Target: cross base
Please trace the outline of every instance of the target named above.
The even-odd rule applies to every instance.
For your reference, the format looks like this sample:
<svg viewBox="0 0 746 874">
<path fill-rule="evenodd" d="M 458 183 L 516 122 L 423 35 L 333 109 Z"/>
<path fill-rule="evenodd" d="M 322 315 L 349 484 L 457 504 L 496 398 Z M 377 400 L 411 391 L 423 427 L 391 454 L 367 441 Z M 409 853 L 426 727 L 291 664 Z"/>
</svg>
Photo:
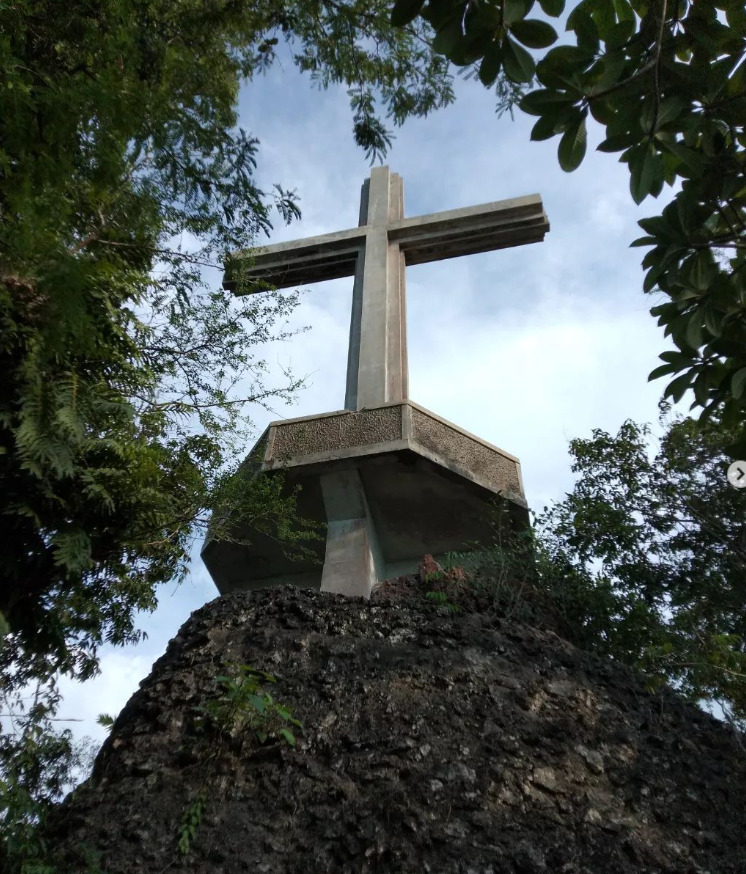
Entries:
<svg viewBox="0 0 746 874">
<path fill-rule="evenodd" d="M 314 556 L 295 562 L 284 555 L 283 546 L 260 532 L 236 530 L 239 538 L 252 540 L 248 547 L 208 538 L 201 554 L 221 594 L 232 591 L 290 584 L 367 598 L 376 584 L 400 575 L 415 572 L 425 552 L 438 556 L 463 549 L 468 542 L 490 543 L 491 505 L 498 496 L 506 500 L 515 528 L 529 525 L 518 459 L 409 401 L 399 401 L 371 409 L 339 412 L 271 423 L 249 457 L 256 472 L 284 471 L 288 489 L 300 484 L 299 515 L 326 524 L 326 543 L 318 542 Z"/>
</svg>

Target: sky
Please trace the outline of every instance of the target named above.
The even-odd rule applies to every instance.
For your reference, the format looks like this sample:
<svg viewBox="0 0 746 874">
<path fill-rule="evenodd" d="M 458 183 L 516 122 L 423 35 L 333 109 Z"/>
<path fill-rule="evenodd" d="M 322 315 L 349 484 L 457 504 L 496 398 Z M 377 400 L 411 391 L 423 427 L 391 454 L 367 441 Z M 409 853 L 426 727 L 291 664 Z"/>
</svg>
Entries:
<svg viewBox="0 0 746 874">
<path fill-rule="evenodd" d="M 641 233 L 636 220 L 657 213 L 663 205 L 649 199 L 637 208 L 629 196 L 627 168 L 612 155 L 595 152 L 601 131 L 590 131 L 588 156 L 577 172 L 565 174 L 556 161 L 556 141 L 533 143 L 528 138 L 534 120 L 517 112 L 515 120 L 495 115 L 495 97 L 475 81 L 458 80 L 456 104 L 425 119 L 410 121 L 399 129 L 385 162 L 404 179 L 406 217 L 536 193 L 540 193 L 552 228 L 543 243 L 422 265 L 406 270 L 411 397 L 413 401 L 520 458 L 527 500 L 534 511 L 562 498 L 573 485 L 568 443 L 574 437 L 588 437 L 595 427 L 614 433 L 626 419 L 654 423 L 664 382 L 646 382 L 667 342 L 648 311 L 657 301 L 642 293 L 641 250 L 628 247 Z M 240 124 L 260 141 L 257 178 L 268 190 L 275 181 L 299 194 L 302 219 L 285 228 L 280 222 L 267 242 L 279 242 L 357 226 L 360 188 L 371 167 L 352 137 L 352 120 L 344 88 L 320 91 L 282 58 L 269 74 L 246 85 L 240 93 Z M 277 374 L 283 366 L 308 379 L 294 406 L 280 406 L 274 414 L 256 410 L 257 435 L 273 420 L 343 409 L 352 278 L 312 285 L 291 319 L 294 328 L 311 327 L 288 342 L 268 345 L 265 358 Z M 101 675 L 85 684 L 64 683 L 61 717 L 71 719 L 75 733 L 102 741 L 105 731 L 95 724 L 98 713 L 117 714 L 188 616 L 218 594 L 196 552 L 189 577 L 182 585 L 163 586 L 157 611 L 140 619 L 148 638 L 135 648 L 102 650 Z"/>
</svg>

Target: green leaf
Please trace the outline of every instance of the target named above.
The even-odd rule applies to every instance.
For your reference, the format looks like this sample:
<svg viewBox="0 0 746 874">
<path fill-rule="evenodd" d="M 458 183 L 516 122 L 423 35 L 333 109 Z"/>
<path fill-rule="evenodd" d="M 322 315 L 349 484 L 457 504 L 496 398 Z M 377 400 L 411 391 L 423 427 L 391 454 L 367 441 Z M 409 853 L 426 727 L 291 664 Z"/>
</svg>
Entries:
<svg viewBox="0 0 746 874">
<path fill-rule="evenodd" d="M 609 30 L 604 41 L 609 50 L 622 49 L 630 40 L 636 31 L 634 13 L 631 19 L 620 20 L 614 27 Z"/>
<path fill-rule="evenodd" d="M 589 90 L 589 97 L 603 92 L 619 82 L 624 76 L 628 59 L 625 53 L 621 50 L 608 49 L 599 59 L 592 69 L 597 80 Z"/>
<path fill-rule="evenodd" d="M 563 134 L 558 147 L 558 157 L 561 168 L 566 172 L 572 172 L 580 165 L 586 153 L 587 135 L 585 117 L 583 116 L 576 125 L 572 126 Z"/>
<path fill-rule="evenodd" d="M 680 351 L 668 350 L 659 355 L 660 359 L 667 362 L 679 365 L 679 369 L 683 366 L 691 363 L 691 356 Z"/>
<path fill-rule="evenodd" d="M 517 83 L 530 82 L 534 75 L 536 69 L 534 61 L 530 54 L 517 43 L 506 36 L 503 45 L 503 63 L 506 75 L 513 81 Z"/>
<path fill-rule="evenodd" d="M 593 20 L 597 27 L 600 36 L 605 39 L 606 36 L 616 24 L 616 20 L 613 5 L 606 0 L 597 0 L 588 4 L 588 10 Z"/>
<path fill-rule="evenodd" d="M 705 305 L 703 309 L 704 324 L 710 334 L 714 338 L 719 338 L 722 334 L 723 327 L 721 314 L 715 311 L 708 301 Z"/>
<path fill-rule="evenodd" d="M 660 104 L 657 115 L 656 126 L 657 130 L 680 116 L 686 104 L 680 96 L 672 96 L 664 99 Z"/>
<path fill-rule="evenodd" d="M 596 121 L 605 126 L 611 123 L 615 116 L 615 112 L 612 103 L 609 99 L 595 99 L 590 101 L 589 105 L 589 109 L 592 116 Z"/>
<path fill-rule="evenodd" d="M 711 250 L 700 250 L 688 263 L 688 269 L 686 273 L 686 278 L 691 287 L 700 292 L 708 290 L 718 274 L 718 269 Z"/>
<path fill-rule="evenodd" d="M 692 405 L 693 408 L 695 405 L 704 406 L 707 402 L 709 395 L 709 389 L 710 387 L 707 373 L 703 371 L 699 373 L 693 384 L 693 389 L 695 397 L 695 401 Z"/>
<path fill-rule="evenodd" d="M 562 89 L 572 87 L 580 98 L 581 92 L 576 88 L 572 84 L 593 61 L 593 55 L 586 52 L 576 46 L 562 45 L 551 49 L 537 66 L 537 75 L 542 84 L 549 88 L 558 88 Z"/>
<path fill-rule="evenodd" d="M 705 164 L 705 159 L 696 151 L 686 146 L 680 142 L 668 142 L 666 141 L 661 143 L 662 147 L 668 150 L 680 160 L 695 176 L 699 176 L 704 172 Z"/>
<path fill-rule="evenodd" d="M 510 29 L 511 34 L 522 44 L 530 48 L 545 48 L 551 45 L 558 39 L 558 35 L 552 26 L 545 22 L 534 19 L 525 19 L 512 25 Z"/>
<path fill-rule="evenodd" d="M 581 4 L 575 8 L 568 18 L 566 30 L 575 32 L 576 36 L 577 44 L 580 48 L 595 54 L 598 50 L 600 41 L 597 27 L 590 15 L 586 12 Z"/>
<path fill-rule="evenodd" d="M 489 87 L 496 80 L 503 61 L 503 53 L 501 44 L 495 41 L 487 50 L 481 63 L 479 71 L 479 78 L 483 85 Z"/>
<path fill-rule="evenodd" d="M 679 368 L 672 364 L 664 364 L 654 369 L 648 376 L 647 380 L 649 382 L 659 378 L 664 375 L 668 375 L 677 371 Z"/>
<path fill-rule="evenodd" d="M 565 0 L 539 0 L 539 3 L 544 13 L 551 17 L 559 17 L 564 10 L 565 4 Z"/>
<path fill-rule="evenodd" d="M 266 701 L 263 695 L 252 694 L 248 696 L 248 700 L 251 705 L 258 713 L 262 713 L 266 712 Z"/>
<path fill-rule="evenodd" d="M 424 0 L 397 0 L 391 12 L 391 24 L 395 27 L 402 27 L 410 23 L 416 18 L 424 4 Z"/>
<path fill-rule="evenodd" d="M 634 24 L 635 20 L 635 13 L 633 7 L 628 0 L 612 0 L 614 9 L 620 22 L 630 22 Z"/>
<path fill-rule="evenodd" d="M 731 392 L 735 398 L 739 399 L 743 396 L 746 389 L 746 367 L 744 367 L 734 373 L 731 379 Z"/>
<path fill-rule="evenodd" d="M 296 739 L 293 733 L 289 729 L 283 728 L 279 731 L 280 736 L 291 746 L 295 746 L 296 742 Z"/>
<path fill-rule="evenodd" d="M 630 132 L 609 137 L 601 142 L 597 148 L 598 151 L 611 153 L 625 150 L 634 144 L 636 138 Z"/>
<path fill-rule="evenodd" d="M 631 151 L 629 160 L 630 174 L 630 191 L 636 204 L 640 204 L 648 195 L 652 193 L 659 180 L 662 182 L 662 163 L 656 160 L 660 157 L 648 146 L 642 146 Z M 655 172 L 660 165 L 660 173 Z"/>
<path fill-rule="evenodd" d="M 695 311 L 689 321 L 686 333 L 686 341 L 691 348 L 697 350 L 703 345 L 703 322 L 702 317 L 699 311 Z"/>
<path fill-rule="evenodd" d="M 449 60 L 454 64 L 458 66 L 465 66 L 473 64 L 482 58 L 492 41 L 491 32 L 486 31 L 482 31 L 475 34 L 467 34 L 458 41 L 448 56 Z"/>
<path fill-rule="evenodd" d="M 436 53 L 448 56 L 453 52 L 462 37 L 460 21 L 455 18 L 451 18 L 438 30 L 432 44 L 433 49 Z"/>
<path fill-rule="evenodd" d="M 544 89 L 539 89 L 530 92 L 523 97 L 519 104 L 520 109 L 528 114 L 533 115 L 540 116 L 558 108 L 566 107 L 573 104 L 573 100 L 565 93 L 556 90 Z"/>
<path fill-rule="evenodd" d="M 690 372 L 686 372 L 675 379 L 666 387 L 664 394 L 664 398 L 671 397 L 674 403 L 678 403 L 681 399 L 689 387 L 691 382 L 692 376 Z"/>
<path fill-rule="evenodd" d="M 511 27 L 516 22 L 524 18 L 533 4 L 534 0 L 503 0 L 503 17 L 504 23 L 507 27 Z"/>
<path fill-rule="evenodd" d="M 543 116 L 537 121 L 532 129 L 530 137 L 531 141 L 543 141 L 549 139 L 557 133 L 555 118 L 550 116 Z"/>
</svg>

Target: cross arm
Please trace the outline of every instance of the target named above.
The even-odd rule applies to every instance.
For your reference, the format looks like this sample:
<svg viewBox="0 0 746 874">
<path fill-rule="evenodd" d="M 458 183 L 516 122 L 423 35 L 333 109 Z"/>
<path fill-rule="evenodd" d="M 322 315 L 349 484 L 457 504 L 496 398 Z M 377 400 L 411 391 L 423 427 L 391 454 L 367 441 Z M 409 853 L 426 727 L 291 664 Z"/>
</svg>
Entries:
<svg viewBox="0 0 746 874">
<path fill-rule="evenodd" d="M 276 244 L 233 254 L 226 263 L 224 287 L 239 294 L 260 292 L 270 287 L 285 288 L 354 275 L 357 257 L 365 238 L 365 227 Z M 239 290 L 239 282 L 251 282 L 253 286 L 245 290 Z"/>
<path fill-rule="evenodd" d="M 391 242 L 399 243 L 407 264 L 418 264 L 541 241 L 550 228 L 540 195 L 530 195 L 481 205 L 431 214 L 397 221 L 390 225 L 388 235 Z"/>
</svg>

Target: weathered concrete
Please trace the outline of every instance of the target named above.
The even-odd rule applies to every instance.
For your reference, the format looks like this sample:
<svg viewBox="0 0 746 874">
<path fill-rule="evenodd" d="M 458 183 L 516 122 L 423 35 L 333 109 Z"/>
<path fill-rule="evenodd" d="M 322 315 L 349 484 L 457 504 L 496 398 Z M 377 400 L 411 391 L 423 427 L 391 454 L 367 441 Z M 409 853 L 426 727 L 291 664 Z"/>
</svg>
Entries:
<svg viewBox="0 0 746 874">
<path fill-rule="evenodd" d="M 374 525 L 371 519 L 364 490 L 359 473 L 356 469 L 340 469 L 320 476 L 327 526 L 327 542 L 320 588 L 324 591 L 355 596 L 368 597 L 375 584 L 384 571 Z"/>
<path fill-rule="evenodd" d="M 221 592 L 285 583 L 368 597 L 376 582 L 414 570 L 424 552 L 439 554 L 489 536 L 489 504 L 498 494 L 508 502 L 517 525 L 528 523 L 518 460 L 408 401 L 405 266 L 540 241 L 550 228 L 539 195 L 535 195 L 405 219 L 403 181 L 385 167 L 374 169 L 362 188 L 358 228 L 235 254 L 227 266 L 225 284 L 239 293 L 258 292 L 270 286 L 281 288 L 354 274 L 345 404 L 345 411 L 272 424 L 254 451 L 255 470 L 286 470 L 289 484 L 303 487 L 299 508 L 303 516 L 327 524 L 326 548 L 301 562 L 290 563 L 282 546 L 258 532 L 242 532 L 253 541 L 251 548 L 207 540 L 202 555 Z M 250 285 L 237 283 L 238 275 Z"/>
<path fill-rule="evenodd" d="M 376 583 L 415 570 L 425 551 L 441 556 L 475 541 L 487 542 L 492 534 L 491 505 L 499 496 L 506 501 L 517 528 L 528 524 L 519 459 L 407 400 L 364 411 L 345 411 L 272 423 L 257 445 L 253 468 L 258 472 L 284 471 L 289 489 L 300 485 L 299 515 L 327 525 L 326 550 L 319 548 L 314 557 L 294 562 L 288 559 L 281 544 L 250 530 L 237 529 L 237 539 L 253 541 L 250 547 L 208 540 L 201 554 L 221 593 L 285 583 L 368 597 Z"/>
<path fill-rule="evenodd" d="M 388 226 L 403 217 L 403 184 L 398 174 L 389 174 L 388 167 L 374 168 L 363 192 L 361 208 L 367 204 L 367 230 L 362 275 L 357 274 L 353 296 L 361 298 L 360 327 L 351 326 L 345 407 L 352 410 L 375 406 L 407 396 L 407 384 L 404 363 L 406 339 L 402 317 L 404 293 L 404 260 L 398 244 L 388 240 Z"/>
<path fill-rule="evenodd" d="M 355 277 L 352 308 L 345 408 L 359 410 L 408 397 L 406 339 L 405 266 L 542 241 L 550 227 L 539 194 L 405 219 L 403 183 L 400 176 L 383 167 L 375 168 L 362 187 L 359 228 L 282 243 L 235 254 L 226 269 L 225 287 L 236 288 L 236 274 L 255 282 L 253 293 L 269 287 L 284 288 L 351 275 Z"/>
</svg>

